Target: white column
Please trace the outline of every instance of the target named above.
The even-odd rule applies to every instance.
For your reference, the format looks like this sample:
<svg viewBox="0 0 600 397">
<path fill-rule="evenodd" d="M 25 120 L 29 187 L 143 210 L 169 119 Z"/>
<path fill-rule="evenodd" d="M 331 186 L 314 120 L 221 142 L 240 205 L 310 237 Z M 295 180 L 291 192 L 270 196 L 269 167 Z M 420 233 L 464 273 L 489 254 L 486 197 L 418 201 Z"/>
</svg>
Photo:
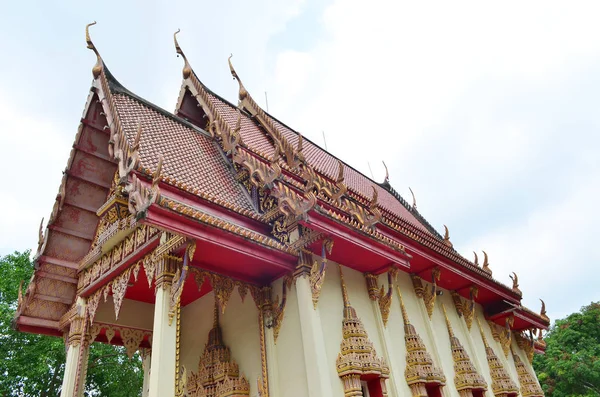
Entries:
<svg viewBox="0 0 600 397">
<path fill-rule="evenodd" d="M 169 326 L 169 317 L 170 291 L 173 276 L 178 263 L 178 258 L 174 258 L 167 256 L 158 262 L 156 282 L 156 291 L 152 343 L 151 365 L 149 383 L 149 397 L 174 397 L 175 393 L 175 389 L 177 338 L 177 322 L 175 318 Z"/>
<path fill-rule="evenodd" d="M 151 368 L 151 349 L 142 349 L 145 351 L 141 352 L 142 360 L 142 365 L 144 373 L 142 391 L 142 397 L 148 397 L 149 395 L 150 368 Z"/>
<path fill-rule="evenodd" d="M 333 396 L 330 377 L 330 366 L 334 364 L 327 362 L 325 346 L 319 312 L 313 308 L 312 294 L 309 280 L 307 275 L 302 275 L 296 278 L 296 289 L 300 320 L 308 387 L 309 397 Z"/>
<path fill-rule="evenodd" d="M 69 333 L 67 340 L 68 347 L 66 356 L 65 369 L 61 391 L 61 397 L 78 397 L 82 396 L 85 388 L 85 381 L 87 370 L 89 350 L 89 338 L 87 337 L 82 339 L 82 334 L 84 330 L 84 315 L 86 303 L 84 298 L 78 297 L 76 303 L 77 307 L 77 311 L 71 319 Z M 77 388 L 77 395 L 74 394 Z M 81 368 L 78 369 L 79 363 Z"/>
<path fill-rule="evenodd" d="M 273 328 L 264 327 L 264 324 L 259 324 L 259 326 L 263 326 L 265 330 L 265 345 L 266 351 L 269 394 L 270 396 L 275 397 L 280 395 L 279 386 L 279 381 L 278 364 L 276 350 L 276 344 L 275 344 Z"/>
<path fill-rule="evenodd" d="M 396 385 L 396 375 L 394 370 L 402 367 L 396 362 L 396 358 L 392 353 L 392 344 L 388 329 L 384 326 L 382 317 L 378 302 L 374 301 L 371 301 L 373 309 L 375 313 L 378 331 L 382 342 L 383 350 L 382 354 L 390 368 L 390 376 L 387 383 L 388 387 L 388 395 L 392 397 L 401 397 Z M 402 379 L 403 377 L 398 378 Z"/>
</svg>

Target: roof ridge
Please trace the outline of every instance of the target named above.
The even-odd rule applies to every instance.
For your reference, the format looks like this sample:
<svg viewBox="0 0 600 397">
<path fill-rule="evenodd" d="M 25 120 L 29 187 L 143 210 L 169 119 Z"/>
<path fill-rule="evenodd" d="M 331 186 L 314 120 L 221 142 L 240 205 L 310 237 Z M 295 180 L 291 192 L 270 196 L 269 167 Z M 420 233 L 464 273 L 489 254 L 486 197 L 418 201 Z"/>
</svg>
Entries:
<svg viewBox="0 0 600 397">
<path fill-rule="evenodd" d="M 161 107 L 134 93 L 119 82 L 116 78 L 110 71 L 103 61 L 106 76 L 109 84 L 109 88 L 113 91 L 120 94 L 126 95 L 139 102 L 143 105 L 181 124 L 205 135 L 211 138 L 210 134 L 199 127 Z"/>
<path fill-rule="evenodd" d="M 423 217 L 417 209 L 410 205 L 408 203 L 389 183 L 384 183 L 379 185 L 391 194 L 426 227 L 434 236 L 439 238 L 439 240 L 443 238 L 441 234 Z"/>
</svg>

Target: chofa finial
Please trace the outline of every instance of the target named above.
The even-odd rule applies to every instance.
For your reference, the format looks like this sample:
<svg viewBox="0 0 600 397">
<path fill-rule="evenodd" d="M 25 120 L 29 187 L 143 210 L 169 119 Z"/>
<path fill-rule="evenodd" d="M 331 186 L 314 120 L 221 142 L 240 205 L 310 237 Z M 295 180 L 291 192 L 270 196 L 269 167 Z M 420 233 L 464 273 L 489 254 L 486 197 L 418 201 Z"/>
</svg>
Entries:
<svg viewBox="0 0 600 397">
<path fill-rule="evenodd" d="M 87 24 L 85 29 L 87 48 L 92 50 L 96 54 L 97 58 L 97 64 L 93 67 L 92 72 L 94 79 L 98 78 L 102 71 L 103 63 L 99 53 L 92 41 L 89 34 L 89 27 L 95 25 L 96 21 Z"/>
<path fill-rule="evenodd" d="M 546 306 L 544 300 L 540 299 L 542 305 L 541 307 L 540 316 L 546 319 L 548 319 L 547 313 L 546 310 Z"/>
<path fill-rule="evenodd" d="M 517 275 L 514 271 L 511 276 L 510 274 L 509 276 L 513 282 L 512 290 L 516 293 L 520 295 L 522 295 L 522 293 L 520 289 L 519 288 L 518 276 Z"/>
<path fill-rule="evenodd" d="M 474 251 L 473 250 L 474 256 L 474 265 L 479 266 L 477 253 Z"/>
<path fill-rule="evenodd" d="M 179 28 L 173 35 L 175 48 L 178 55 L 181 55 L 184 61 L 184 67 L 182 71 L 183 78 L 186 79 L 191 75 L 191 67 L 185 55 L 178 42 L 177 38 L 177 34 L 181 32 Z"/>
<path fill-rule="evenodd" d="M 87 24 L 85 29 L 86 33 L 86 38 L 87 48 L 90 49 L 94 50 L 96 53 L 95 47 L 92 41 L 91 40 L 89 33 L 89 27 L 94 25 L 98 22 L 95 21 L 94 22 Z"/>
<path fill-rule="evenodd" d="M 383 160 L 382 162 L 385 169 L 385 175 L 384 184 L 389 184 L 389 172 L 385 162 Z"/>
<path fill-rule="evenodd" d="M 416 198 L 414 193 L 412 189 L 409 186 L 410 193 L 411 191 L 412 199 L 412 209 L 414 210 L 418 209 L 417 208 Z"/>
<path fill-rule="evenodd" d="M 489 266 L 488 254 L 484 251 L 482 251 L 484 255 L 484 260 L 483 264 L 482 269 L 483 270 L 491 276 L 492 275 L 492 271 Z"/>
<path fill-rule="evenodd" d="M 453 248 L 453 245 L 450 240 L 449 230 L 447 226 L 445 224 L 444 227 L 445 231 L 444 238 L 444 244 L 451 248 Z"/>
</svg>

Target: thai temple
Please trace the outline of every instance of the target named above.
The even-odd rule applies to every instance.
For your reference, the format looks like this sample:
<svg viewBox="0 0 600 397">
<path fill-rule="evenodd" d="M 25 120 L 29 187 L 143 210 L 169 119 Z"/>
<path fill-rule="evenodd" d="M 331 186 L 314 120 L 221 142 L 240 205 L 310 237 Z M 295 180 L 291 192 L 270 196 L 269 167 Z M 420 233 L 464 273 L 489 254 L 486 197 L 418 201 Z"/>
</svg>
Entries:
<svg viewBox="0 0 600 397">
<path fill-rule="evenodd" d="M 239 90 L 239 104 L 231 104 L 204 85 L 174 35 L 175 49 L 183 63 L 183 78 L 175 112 L 168 112 L 124 88 L 109 70 L 89 35 L 89 24 L 86 28 L 87 47 L 98 57 L 92 69 L 93 79 L 54 206 L 46 226 L 40 225 L 34 275 L 25 291 L 20 291 L 15 323 L 19 331 L 65 338 L 66 362 L 61 397 L 81 397 L 84 393 L 90 343 L 121 345 L 130 356 L 139 351 L 144 367 L 143 397 L 240 397 L 357 397 L 410 396 L 417 397 L 544 396 L 531 365 L 535 353 L 544 353 L 543 331 L 550 325 L 543 302 L 540 314 L 523 307 L 516 273 L 511 287 L 494 280 L 492 262 L 485 253 L 468 260 L 454 249 L 447 226 L 442 235 L 419 213 L 414 195 L 409 203 L 392 188 L 387 174 L 383 182 L 374 182 L 263 110 L 244 87 L 243 78 L 228 60 L 235 89 Z"/>
</svg>

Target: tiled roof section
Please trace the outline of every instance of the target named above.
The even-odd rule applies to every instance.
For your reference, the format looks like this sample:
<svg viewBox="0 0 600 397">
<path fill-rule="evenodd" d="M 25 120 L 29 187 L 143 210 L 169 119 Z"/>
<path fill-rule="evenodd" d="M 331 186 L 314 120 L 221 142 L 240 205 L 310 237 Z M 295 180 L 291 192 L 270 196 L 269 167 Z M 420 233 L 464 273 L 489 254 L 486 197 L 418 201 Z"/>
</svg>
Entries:
<svg viewBox="0 0 600 397">
<path fill-rule="evenodd" d="M 350 190 L 369 202 L 372 196 L 372 185 L 377 189 L 379 207 L 411 223 L 430 234 L 431 232 L 428 227 L 420 222 L 405 206 L 402 201 L 398 200 L 393 194 L 354 169 L 344 163 L 344 182 Z M 262 156 L 270 158 L 275 154 L 273 145 L 264 133 L 251 118 L 243 113 L 240 133 L 243 142 L 250 150 Z M 338 169 L 338 159 L 318 146 L 304 138 L 303 147 L 303 153 L 307 161 L 319 172 L 332 180 L 337 179 Z M 209 94 L 210 99 L 223 117 L 229 124 L 231 128 L 235 128 L 238 116 L 236 108 L 216 95 Z M 273 118 L 273 121 L 293 147 L 297 147 L 298 139 L 298 133 Z"/>
<path fill-rule="evenodd" d="M 137 132 L 138 122 L 142 124 L 142 131 L 139 150 L 141 168 L 154 171 L 157 167 L 161 154 L 164 158 L 161 176 L 164 181 L 179 187 L 187 187 L 187 190 L 202 197 L 212 197 L 220 201 L 231 204 L 244 212 L 255 212 L 248 196 L 243 192 L 240 184 L 235 180 L 234 176 L 216 144 L 210 137 L 183 122 L 176 120 L 174 116 L 168 117 L 158 110 L 125 93 L 117 91 L 113 93 L 120 119 L 129 143 L 133 144 Z"/>
</svg>

